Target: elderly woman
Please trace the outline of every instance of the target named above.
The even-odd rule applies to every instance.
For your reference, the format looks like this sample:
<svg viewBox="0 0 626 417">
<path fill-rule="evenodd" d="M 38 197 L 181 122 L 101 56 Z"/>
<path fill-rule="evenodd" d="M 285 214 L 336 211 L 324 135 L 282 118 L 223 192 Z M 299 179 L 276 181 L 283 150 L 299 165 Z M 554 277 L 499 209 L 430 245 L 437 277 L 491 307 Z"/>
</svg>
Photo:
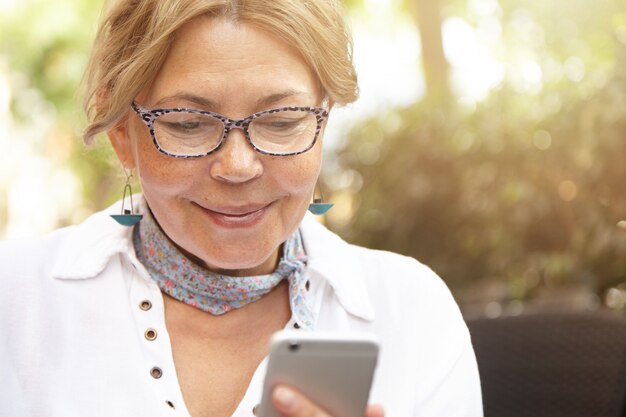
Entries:
<svg viewBox="0 0 626 417">
<path fill-rule="evenodd" d="M 0 248 L 0 332 L 0 414 L 10 416 L 250 416 L 260 399 L 269 339 L 274 332 L 286 328 L 337 333 L 360 331 L 373 334 L 380 340 L 381 350 L 366 416 L 482 416 L 478 373 L 468 331 L 448 289 L 432 271 L 411 258 L 349 245 L 306 214 L 320 171 L 324 127 L 334 106 L 356 100 L 356 77 L 351 61 L 350 40 L 336 0 L 119 0 L 107 7 L 87 72 L 88 141 L 105 131 L 124 169 L 137 175 L 144 191 L 120 225 L 108 215 L 120 213 L 120 204 L 77 225 L 31 241 L 4 243 Z M 284 385 L 273 391 L 274 405 L 285 416 L 326 416 L 325 412 L 300 392 Z"/>
</svg>

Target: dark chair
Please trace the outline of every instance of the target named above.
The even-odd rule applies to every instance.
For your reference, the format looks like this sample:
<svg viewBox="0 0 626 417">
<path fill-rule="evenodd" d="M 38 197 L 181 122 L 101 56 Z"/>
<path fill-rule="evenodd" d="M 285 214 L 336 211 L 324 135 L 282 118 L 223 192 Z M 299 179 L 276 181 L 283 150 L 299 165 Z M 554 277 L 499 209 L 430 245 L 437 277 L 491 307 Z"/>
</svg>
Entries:
<svg viewBox="0 0 626 417">
<path fill-rule="evenodd" d="M 626 386 L 626 318 L 612 313 L 583 313 L 537 314 L 506 318 L 468 320 L 481 376 L 485 417 L 624 417 Z"/>
</svg>

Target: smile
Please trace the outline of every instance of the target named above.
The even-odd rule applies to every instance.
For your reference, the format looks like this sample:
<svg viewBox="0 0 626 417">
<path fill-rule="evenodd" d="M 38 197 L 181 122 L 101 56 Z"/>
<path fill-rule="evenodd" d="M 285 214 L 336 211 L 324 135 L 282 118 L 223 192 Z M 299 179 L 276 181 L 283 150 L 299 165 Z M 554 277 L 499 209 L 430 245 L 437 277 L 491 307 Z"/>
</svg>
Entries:
<svg viewBox="0 0 626 417">
<path fill-rule="evenodd" d="M 242 207 L 233 207 L 208 208 L 200 206 L 210 220 L 219 226 L 227 228 L 240 228 L 251 227 L 260 222 L 272 204 L 271 203 L 266 205 L 254 205 Z"/>
</svg>

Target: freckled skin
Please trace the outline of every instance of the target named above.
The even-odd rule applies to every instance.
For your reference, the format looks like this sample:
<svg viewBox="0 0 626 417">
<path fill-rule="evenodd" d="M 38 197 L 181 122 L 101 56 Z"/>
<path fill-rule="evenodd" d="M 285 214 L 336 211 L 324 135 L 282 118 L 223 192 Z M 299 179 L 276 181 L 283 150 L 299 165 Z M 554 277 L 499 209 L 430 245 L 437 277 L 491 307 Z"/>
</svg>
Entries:
<svg viewBox="0 0 626 417">
<path fill-rule="evenodd" d="M 307 209 L 320 168 L 322 147 L 321 135 L 312 149 L 300 155 L 278 157 L 260 154 L 252 149 L 241 130 L 233 129 L 220 150 L 205 157 L 193 159 L 176 159 L 158 152 L 144 123 L 130 111 L 124 123 L 108 133 L 117 154 L 126 166 L 135 168 L 140 178 L 144 195 L 159 224 L 174 243 L 195 260 L 216 271 L 238 276 L 270 273 L 276 266 L 280 246 L 297 228 Z M 185 25 L 177 34 L 162 68 L 152 83 L 139 94 L 135 101 L 147 108 L 184 107 L 214 111 L 236 120 L 267 108 L 259 108 L 259 100 L 288 91 L 289 95 L 271 103 L 268 108 L 291 106 L 320 106 L 321 100 L 319 82 L 298 53 L 276 37 L 245 23 L 236 23 L 220 18 L 201 17 Z M 250 227 L 226 228 L 210 220 L 202 208 L 231 207 L 270 204 L 260 221 Z M 182 95 L 199 96 L 213 103 L 212 108 L 203 108 Z"/>
</svg>

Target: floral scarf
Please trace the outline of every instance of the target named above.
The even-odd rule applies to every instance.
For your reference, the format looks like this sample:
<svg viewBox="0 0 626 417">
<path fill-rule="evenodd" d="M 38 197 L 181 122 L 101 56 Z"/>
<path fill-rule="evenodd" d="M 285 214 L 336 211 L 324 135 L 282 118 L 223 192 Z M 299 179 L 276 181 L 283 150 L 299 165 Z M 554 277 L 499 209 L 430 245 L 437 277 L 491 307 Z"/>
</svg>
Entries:
<svg viewBox="0 0 626 417">
<path fill-rule="evenodd" d="M 297 327 L 309 330 L 313 329 L 313 318 L 307 302 L 307 294 L 309 285 L 306 281 L 305 273 L 307 260 L 299 229 L 283 244 L 283 254 L 275 271 L 271 274 L 246 277 L 234 277 L 215 273 L 191 261 L 178 249 L 164 233 L 148 209 L 140 223 L 135 226 L 133 233 L 133 242 L 138 259 L 146 268 L 152 278 L 164 293 L 180 301 L 214 315 L 220 315 L 258 300 L 270 291 L 284 279 L 288 279 L 289 285 L 290 305 Z"/>
</svg>

